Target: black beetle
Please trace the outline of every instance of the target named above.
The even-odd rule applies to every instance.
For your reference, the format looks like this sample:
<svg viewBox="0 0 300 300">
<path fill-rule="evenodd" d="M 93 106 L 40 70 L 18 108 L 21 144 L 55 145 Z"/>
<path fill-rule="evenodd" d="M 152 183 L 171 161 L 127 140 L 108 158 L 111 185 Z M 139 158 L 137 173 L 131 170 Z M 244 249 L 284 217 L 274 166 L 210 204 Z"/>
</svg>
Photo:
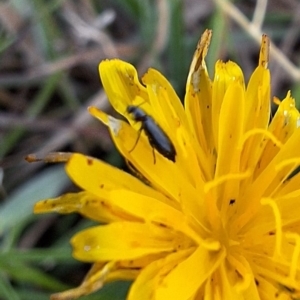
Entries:
<svg viewBox="0 0 300 300">
<path fill-rule="evenodd" d="M 174 146 L 166 134 L 155 121 L 152 117 L 146 114 L 142 109 L 138 107 L 130 104 L 127 108 L 127 112 L 132 115 L 134 120 L 142 123 L 141 127 L 138 133 L 138 137 L 133 147 L 129 152 L 133 151 L 137 144 L 140 137 L 141 131 L 144 130 L 146 135 L 148 138 L 149 142 L 153 149 L 154 161 L 155 164 L 155 157 L 154 148 L 162 155 L 171 161 L 175 162 L 176 151 Z"/>
</svg>

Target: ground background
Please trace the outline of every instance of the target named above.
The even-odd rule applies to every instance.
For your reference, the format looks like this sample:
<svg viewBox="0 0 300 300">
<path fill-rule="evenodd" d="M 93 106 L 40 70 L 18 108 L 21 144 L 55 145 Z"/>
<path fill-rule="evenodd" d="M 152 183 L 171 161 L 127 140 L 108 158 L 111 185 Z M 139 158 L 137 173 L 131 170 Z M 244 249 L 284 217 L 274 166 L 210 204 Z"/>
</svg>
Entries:
<svg viewBox="0 0 300 300">
<path fill-rule="evenodd" d="M 32 206 L 37 200 L 58 195 L 65 191 L 77 191 L 64 173 L 63 165 L 28 164 L 23 157 L 30 153 L 45 154 L 52 151 L 64 151 L 79 152 L 95 156 L 121 168 L 127 168 L 115 149 L 105 127 L 88 115 L 86 107 L 93 105 L 113 114 L 102 89 L 97 70 L 98 64 L 102 59 L 117 57 L 133 63 L 141 74 L 151 66 L 161 71 L 171 82 L 182 100 L 189 65 L 198 39 L 206 28 L 213 28 L 213 38 L 207 62 L 212 78 L 214 62 L 219 59 L 236 61 L 243 69 L 247 80 L 257 63 L 261 32 L 268 34 L 276 46 L 271 54 L 270 67 L 272 74 L 272 94 L 282 99 L 289 89 L 300 104 L 300 34 L 300 3 L 296 0 L 249 1 L 169 0 L 73 0 L 1 0 L 0 6 L 0 299 L 18 300 L 49 299 L 49 294 L 78 285 L 89 267 L 71 258 L 70 237 L 81 229 L 90 226 L 91 222 L 76 215 L 48 215 L 36 216 L 32 214 Z M 124 300 L 129 283 L 118 282 L 109 285 L 97 293 L 81 299 Z"/>
</svg>

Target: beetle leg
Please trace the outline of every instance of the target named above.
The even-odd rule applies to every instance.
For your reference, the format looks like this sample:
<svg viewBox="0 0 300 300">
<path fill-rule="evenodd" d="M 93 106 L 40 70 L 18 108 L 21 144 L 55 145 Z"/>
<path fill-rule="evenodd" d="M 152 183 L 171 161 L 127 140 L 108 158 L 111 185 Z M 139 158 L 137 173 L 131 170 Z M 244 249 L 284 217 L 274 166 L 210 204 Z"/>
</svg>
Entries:
<svg viewBox="0 0 300 300">
<path fill-rule="evenodd" d="M 130 153 L 134 150 L 140 138 L 142 130 L 143 130 L 143 125 L 142 125 L 138 132 L 138 136 L 136 140 L 134 145 L 131 150 L 127 151 Z"/>
<path fill-rule="evenodd" d="M 152 147 L 153 156 L 154 160 L 154 164 L 156 164 L 156 158 L 155 153 L 155 149 L 156 148 Z"/>
</svg>

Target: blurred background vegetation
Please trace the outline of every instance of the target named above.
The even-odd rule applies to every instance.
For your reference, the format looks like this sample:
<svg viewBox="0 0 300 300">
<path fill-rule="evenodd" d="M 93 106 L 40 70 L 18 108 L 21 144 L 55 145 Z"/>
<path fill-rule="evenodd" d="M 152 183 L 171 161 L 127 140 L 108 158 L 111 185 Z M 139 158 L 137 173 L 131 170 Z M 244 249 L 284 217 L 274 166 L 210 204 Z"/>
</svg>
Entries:
<svg viewBox="0 0 300 300">
<path fill-rule="evenodd" d="M 271 54 L 270 67 L 272 74 L 272 96 L 285 97 L 287 90 L 291 90 L 294 97 L 300 101 L 300 72 L 299 67 L 300 49 L 300 2 L 296 0 L 257 0 L 227 2 L 223 0 L 75 0 L 1 0 L 0 5 L 0 210 L 0 299 L 18 300 L 49 299 L 49 295 L 78 285 L 89 268 L 87 264 L 79 263 L 72 258 L 69 240 L 72 235 L 93 223 L 76 215 L 49 215 L 35 216 L 32 212 L 33 205 L 37 200 L 58 195 L 64 192 L 77 190 L 66 176 L 62 164 L 48 165 L 41 163 L 28 164 L 23 157 L 30 153 L 45 154 L 52 151 L 80 152 L 99 158 L 124 169 L 125 165 L 111 141 L 106 128 L 92 118 L 86 110 L 89 105 L 94 105 L 113 114 L 100 83 L 97 67 L 101 59 L 117 57 L 135 64 L 141 76 L 151 65 L 161 71 L 171 82 L 182 100 L 188 69 L 198 38 L 207 27 L 213 29 L 213 39 L 207 61 L 212 78 L 215 59 L 234 60 L 244 69 L 246 81 L 257 64 L 261 32 L 268 34 L 274 43 Z M 124 299 L 130 283 L 118 282 L 107 285 L 102 291 L 81 299 L 115 300 Z"/>
</svg>

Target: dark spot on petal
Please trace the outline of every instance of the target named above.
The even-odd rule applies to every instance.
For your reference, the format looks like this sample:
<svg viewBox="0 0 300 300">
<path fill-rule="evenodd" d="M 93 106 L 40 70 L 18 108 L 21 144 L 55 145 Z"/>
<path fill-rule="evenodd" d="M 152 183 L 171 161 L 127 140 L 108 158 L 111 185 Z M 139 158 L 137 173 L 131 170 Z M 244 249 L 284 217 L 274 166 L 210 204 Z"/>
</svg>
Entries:
<svg viewBox="0 0 300 300">
<path fill-rule="evenodd" d="M 261 164 L 261 160 L 259 160 L 257 164 L 257 167 L 260 168 Z"/>
<path fill-rule="evenodd" d="M 102 190 L 104 188 L 104 184 L 101 184 L 100 187 Z"/>
<path fill-rule="evenodd" d="M 91 199 L 85 202 L 87 203 L 84 204 L 89 205 L 98 204 L 98 201 L 95 199 Z"/>
<path fill-rule="evenodd" d="M 233 205 L 236 201 L 235 199 L 231 199 L 229 203 L 229 205 Z"/>
<path fill-rule="evenodd" d="M 275 232 L 274 231 L 270 231 L 269 234 L 270 236 L 275 235 Z"/>
<path fill-rule="evenodd" d="M 93 164 L 93 159 L 91 158 L 87 158 L 87 163 L 89 166 Z"/>
<path fill-rule="evenodd" d="M 211 108 L 209 107 L 211 106 L 207 105 L 207 109 Z"/>
<path fill-rule="evenodd" d="M 259 282 L 255 277 L 255 283 L 258 287 L 259 286 Z"/>
<path fill-rule="evenodd" d="M 235 273 L 236 273 L 238 277 L 243 278 L 243 277 L 237 269 L 235 269 Z"/>
<path fill-rule="evenodd" d="M 108 206 L 106 202 L 105 204 L 105 201 L 102 201 L 100 202 L 103 207 L 108 208 L 109 208 L 109 204 Z"/>
<path fill-rule="evenodd" d="M 283 289 L 290 293 L 291 293 L 291 294 L 296 292 L 296 289 L 291 287 L 289 287 L 285 285 L 281 285 Z"/>
</svg>

